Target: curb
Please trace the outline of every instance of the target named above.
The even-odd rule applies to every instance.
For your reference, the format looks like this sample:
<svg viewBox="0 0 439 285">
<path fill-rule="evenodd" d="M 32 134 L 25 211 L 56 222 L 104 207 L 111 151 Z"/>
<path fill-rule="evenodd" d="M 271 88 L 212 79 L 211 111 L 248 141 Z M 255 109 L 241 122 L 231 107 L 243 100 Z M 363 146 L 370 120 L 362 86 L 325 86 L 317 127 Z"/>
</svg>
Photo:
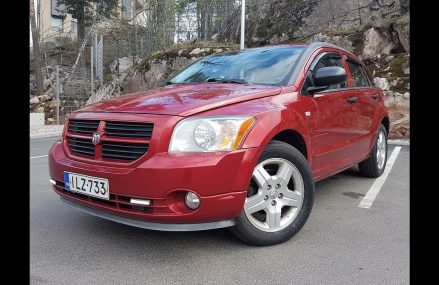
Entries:
<svg viewBox="0 0 439 285">
<path fill-rule="evenodd" d="M 33 134 L 35 135 L 30 134 L 30 139 L 35 139 L 48 138 L 57 137 L 61 137 L 62 133 L 62 131 L 58 131 L 56 132 L 52 132 L 41 134 Z"/>
<path fill-rule="evenodd" d="M 393 140 L 388 140 L 388 144 L 391 145 L 409 146 L 410 146 L 410 140 L 395 139 Z"/>
</svg>

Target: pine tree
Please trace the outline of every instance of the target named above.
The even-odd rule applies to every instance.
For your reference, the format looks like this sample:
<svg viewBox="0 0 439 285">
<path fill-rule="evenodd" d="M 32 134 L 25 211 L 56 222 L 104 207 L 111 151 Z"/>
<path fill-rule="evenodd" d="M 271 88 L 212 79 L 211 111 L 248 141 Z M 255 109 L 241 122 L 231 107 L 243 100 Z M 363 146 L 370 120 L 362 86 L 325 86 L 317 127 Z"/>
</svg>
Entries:
<svg viewBox="0 0 439 285">
<path fill-rule="evenodd" d="M 85 28 L 91 24 L 94 14 L 98 13 L 97 14 L 106 16 L 110 16 L 118 4 L 118 0 L 58 0 L 58 4 L 65 4 L 67 9 L 67 13 L 71 14 L 73 18 L 77 19 L 77 26 L 78 24 L 77 34 L 78 42 L 80 42 L 84 39 L 85 35 Z"/>
</svg>

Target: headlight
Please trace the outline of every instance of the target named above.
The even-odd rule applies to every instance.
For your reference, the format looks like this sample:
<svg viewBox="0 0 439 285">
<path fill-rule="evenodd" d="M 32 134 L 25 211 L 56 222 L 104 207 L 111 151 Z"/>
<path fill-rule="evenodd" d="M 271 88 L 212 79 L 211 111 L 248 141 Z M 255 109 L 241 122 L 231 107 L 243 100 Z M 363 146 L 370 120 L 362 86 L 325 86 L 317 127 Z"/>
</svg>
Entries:
<svg viewBox="0 0 439 285">
<path fill-rule="evenodd" d="M 169 152 L 173 153 L 184 152 L 196 152 L 219 151 L 230 151 L 238 148 L 256 120 L 254 117 L 248 116 L 226 116 L 222 117 L 203 117 L 184 119 L 178 123 L 173 132 L 169 148 Z"/>
</svg>

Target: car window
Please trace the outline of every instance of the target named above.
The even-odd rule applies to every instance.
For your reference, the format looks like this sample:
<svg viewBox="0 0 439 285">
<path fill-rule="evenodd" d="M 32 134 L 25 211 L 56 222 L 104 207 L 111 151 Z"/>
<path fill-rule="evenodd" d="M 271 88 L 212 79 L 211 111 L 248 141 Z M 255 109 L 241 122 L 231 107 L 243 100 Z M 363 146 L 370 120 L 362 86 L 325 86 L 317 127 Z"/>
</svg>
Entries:
<svg viewBox="0 0 439 285">
<path fill-rule="evenodd" d="M 279 86 L 284 85 L 289 80 L 299 58 L 306 48 L 305 46 L 282 46 L 278 47 L 261 48 L 236 51 L 213 55 L 202 59 L 189 66 L 181 71 L 168 81 L 169 84 L 184 83 L 200 83 L 208 81 L 233 81 L 246 82 L 254 84 L 273 85 Z"/>
<path fill-rule="evenodd" d="M 353 81 L 354 87 L 366 87 L 370 86 L 369 80 L 368 80 L 365 72 L 362 66 L 357 62 L 351 59 L 348 59 L 347 61 L 349 69 L 350 70 Z"/>
<path fill-rule="evenodd" d="M 317 62 L 316 62 L 312 64 L 305 80 L 305 82 L 302 88 L 302 94 L 307 94 L 306 90 L 307 90 L 308 87 L 314 86 L 312 78 L 312 74 L 317 70 L 323 67 L 330 67 L 335 66 L 340 67 L 344 69 L 344 66 L 342 60 L 341 55 L 337 53 L 327 53 L 320 57 L 319 59 L 318 57 Z M 347 81 L 345 81 L 339 84 L 330 85 L 328 89 L 326 90 L 335 89 L 346 88 L 347 86 Z"/>
</svg>

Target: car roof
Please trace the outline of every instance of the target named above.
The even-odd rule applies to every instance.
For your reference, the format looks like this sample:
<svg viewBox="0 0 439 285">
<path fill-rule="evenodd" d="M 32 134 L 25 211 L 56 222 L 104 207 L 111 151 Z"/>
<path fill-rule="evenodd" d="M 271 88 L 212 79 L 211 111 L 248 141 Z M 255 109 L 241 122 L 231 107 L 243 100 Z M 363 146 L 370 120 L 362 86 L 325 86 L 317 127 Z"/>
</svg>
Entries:
<svg viewBox="0 0 439 285">
<path fill-rule="evenodd" d="M 281 47 L 296 47 L 294 46 L 303 47 L 307 47 L 306 50 L 313 51 L 319 48 L 325 48 L 323 47 L 334 48 L 343 51 L 347 53 L 352 54 L 349 51 L 339 46 L 334 45 L 334 44 L 323 42 L 312 42 L 314 43 L 306 44 L 285 44 L 266 46 L 262 46 L 258 47 L 248 48 L 240 51 L 244 52 L 249 50 L 264 49 L 273 49 Z"/>
</svg>

